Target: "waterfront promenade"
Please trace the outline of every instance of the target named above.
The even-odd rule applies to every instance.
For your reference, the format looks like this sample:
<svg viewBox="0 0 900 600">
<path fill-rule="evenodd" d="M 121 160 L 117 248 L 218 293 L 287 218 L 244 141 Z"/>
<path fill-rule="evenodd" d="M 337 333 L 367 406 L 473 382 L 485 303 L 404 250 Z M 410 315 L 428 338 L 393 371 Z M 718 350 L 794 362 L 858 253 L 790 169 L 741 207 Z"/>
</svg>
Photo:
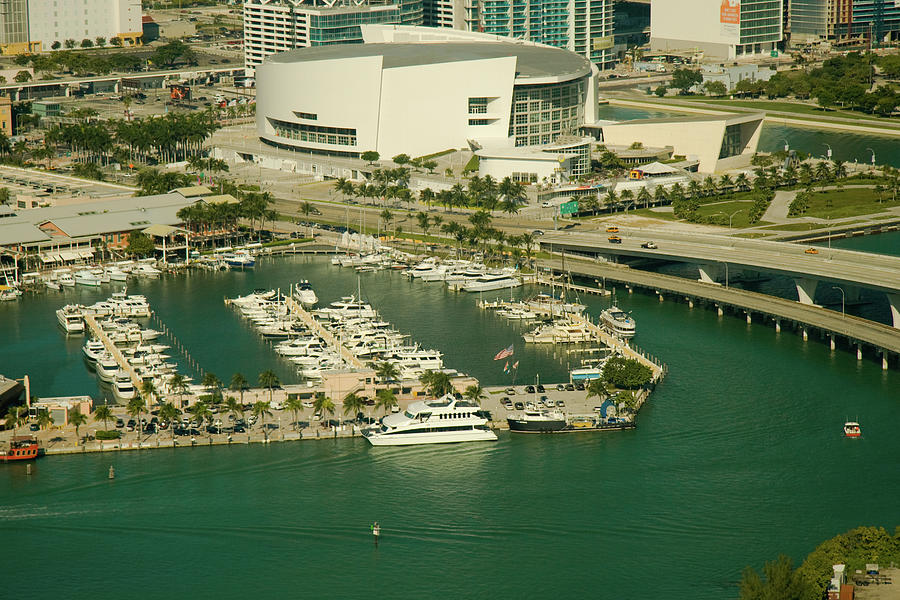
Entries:
<svg viewBox="0 0 900 600">
<path fill-rule="evenodd" d="M 716 306 L 720 314 L 727 308 L 745 313 L 748 323 L 752 323 L 754 315 L 768 321 L 774 321 L 777 332 L 786 323 L 795 325 L 806 340 L 810 329 L 818 330 L 829 337 L 831 347 L 836 348 L 836 338 L 844 338 L 857 347 L 857 357 L 861 359 L 863 346 L 873 347 L 880 356 L 883 370 L 889 367 L 889 357 L 900 354 L 900 336 L 896 328 L 821 307 L 725 286 L 628 268 L 624 266 L 571 257 L 567 255 L 564 259 L 540 260 L 537 268 L 621 282 L 655 291 L 662 301 L 669 293 L 674 298 L 685 299 L 692 306 L 696 300 L 702 299 Z"/>
</svg>

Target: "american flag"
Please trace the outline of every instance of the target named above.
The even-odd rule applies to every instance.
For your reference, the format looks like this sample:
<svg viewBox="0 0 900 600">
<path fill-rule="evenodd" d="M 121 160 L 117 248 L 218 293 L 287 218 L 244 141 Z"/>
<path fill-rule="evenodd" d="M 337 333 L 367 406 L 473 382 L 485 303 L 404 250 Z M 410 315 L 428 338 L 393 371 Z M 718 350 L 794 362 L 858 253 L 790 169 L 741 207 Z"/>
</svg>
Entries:
<svg viewBox="0 0 900 600">
<path fill-rule="evenodd" d="M 514 351 L 514 346 L 510 344 L 510 346 L 502 350 L 496 354 L 493 360 L 501 360 L 513 355 Z"/>
</svg>

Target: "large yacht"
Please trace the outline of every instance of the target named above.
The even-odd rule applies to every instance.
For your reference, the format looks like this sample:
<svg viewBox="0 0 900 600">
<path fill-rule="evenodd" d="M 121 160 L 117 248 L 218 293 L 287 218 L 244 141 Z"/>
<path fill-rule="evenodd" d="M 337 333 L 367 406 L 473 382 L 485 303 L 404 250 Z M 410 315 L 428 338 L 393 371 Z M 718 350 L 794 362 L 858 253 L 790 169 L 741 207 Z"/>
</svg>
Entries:
<svg viewBox="0 0 900 600">
<path fill-rule="evenodd" d="M 488 421 L 477 413 L 479 409 L 478 405 L 465 400 L 459 400 L 450 394 L 438 399 L 412 402 L 404 412 L 389 415 L 383 418 L 379 426 L 365 432 L 365 436 L 371 444 L 376 446 L 425 444 L 476 441 L 497 441 L 497 436 L 488 425 Z"/>
<path fill-rule="evenodd" d="M 547 433 L 559 431 L 565 428 L 567 424 L 565 416 L 559 412 L 540 410 L 527 410 L 522 413 L 515 415 L 510 415 L 507 419 L 510 431 L 524 433 Z"/>
<path fill-rule="evenodd" d="M 614 305 L 601 313 L 600 320 L 604 327 L 614 335 L 624 338 L 629 338 L 634 337 L 636 329 L 635 321 L 631 316 Z"/>
<path fill-rule="evenodd" d="M 318 298 L 309 281 L 303 280 L 294 285 L 294 297 L 301 304 L 306 307 L 310 307 L 314 305 L 318 302 Z"/>
<path fill-rule="evenodd" d="M 67 333 L 84 333 L 85 327 L 83 317 L 83 312 L 81 307 L 76 305 L 68 305 L 56 311 L 59 324 Z"/>
<path fill-rule="evenodd" d="M 502 273 L 488 273 L 462 286 L 462 290 L 468 292 L 479 292 L 520 287 L 523 283 L 516 277 Z"/>
<path fill-rule="evenodd" d="M 523 339 L 528 343 L 549 343 L 553 344 L 568 343 L 583 343 L 592 341 L 594 337 L 591 331 L 581 325 L 573 323 L 559 323 L 540 326 L 530 332 L 523 334 Z"/>
</svg>

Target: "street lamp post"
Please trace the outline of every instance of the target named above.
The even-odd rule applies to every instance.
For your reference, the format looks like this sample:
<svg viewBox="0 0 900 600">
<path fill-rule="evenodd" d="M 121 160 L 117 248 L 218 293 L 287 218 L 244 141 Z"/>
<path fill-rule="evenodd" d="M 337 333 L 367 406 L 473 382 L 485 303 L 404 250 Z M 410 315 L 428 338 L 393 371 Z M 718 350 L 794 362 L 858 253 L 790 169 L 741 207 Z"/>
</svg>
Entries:
<svg viewBox="0 0 900 600">
<path fill-rule="evenodd" d="M 724 265 L 725 269 L 725 288 L 727 289 L 729 285 L 728 264 L 727 262 L 723 261 L 717 261 Z"/>
<path fill-rule="evenodd" d="M 832 150 L 831 146 L 827 143 L 825 143 L 823 144 L 827 146 L 827 155 L 826 155 L 828 160 L 831 160 L 832 156 Z"/>
<path fill-rule="evenodd" d="M 874 150 L 870 148 L 865 149 L 871 152 L 871 164 L 873 171 L 875 167 L 876 156 Z"/>
<path fill-rule="evenodd" d="M 744 209 L 739 209 L 730 215 L 729 220 L 729 229 L 733 228 L 732 227 L 732 220 L 735 215 L 741 212 L 743 212 Z"/>
<path fill-rule="evenodd" d="M 842 302 L 841 304 L 842 308 L 841 313 L 842 311 L 842 318 L 845 318 L 845 294 L 843 289 L 839 286 L 832 286 L 832 289 L 837 289 L 841 292 Z"/>
</svg>

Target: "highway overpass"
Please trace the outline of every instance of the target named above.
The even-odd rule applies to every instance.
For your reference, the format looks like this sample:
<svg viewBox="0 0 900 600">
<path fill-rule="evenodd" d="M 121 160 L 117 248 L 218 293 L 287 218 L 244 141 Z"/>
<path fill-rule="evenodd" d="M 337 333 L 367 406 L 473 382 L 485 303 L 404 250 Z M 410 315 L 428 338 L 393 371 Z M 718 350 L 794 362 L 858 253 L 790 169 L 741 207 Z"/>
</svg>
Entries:
<svg viewBox="0 0 900 600">
<path fill-rule="evenodd" d="M 862 358 L 864 346 L 872 348 L 880 356 L 883 368 L 887 370 L 890 357 L 900 355 L 900 335 L 894 327 L 813 305 L 806 304 L 741 289 L 729 288 L 716 284 L 634 269 L 621 265 L 567 256 L 538 261 L 538 269 L 621 282 L 657 292 L 662 300 L 667 296 L 674 299 L 686 299 L 691 305 L 701 299 L 715 305 L 721 315 L 726 308 L 745 313 L 748 324 L 757 319 L 774 321 L 776 331 L 780 331 L 783 324 L 794 324 L 801 332 L 804 339 L 808 339 L 809 329 L 817 329 L 829 336 L 832 350 L 836 345 L 836 338 L 845 338 L 851 344 L 856 346 L 858 359 Z"/>
<path fill-rule="evenodd" d="M 840 286 L 854 286 L 844 292 L 850 300 L 856 288 L 866 288 L 886 293 L 890 304 L 894 327 L 900 327 L 900 257 L 829 248 L 816 247 L 817 254 L 806 254 L 810 246 L 768 241 L 736 238 L 716 235 L 629 228 L 619 228 L 619 233 L 591 232 L 550 232 L 538 238 L 542 250 L 593 257 L 639 257 L 697 264 L 700 282 L 714 283 L 725 280 L 726 287 L 730 268 L 747 269 L 784 275 L 792 278 L 796 284 L 799 303 L 813 306 L 817 286 L 821 281 Z M 612 236 L 620 238 L 620 244 L 609 241 Z M 648 242 L 653 242 L 653 248 L 641 247 Z"/>
</svg>

